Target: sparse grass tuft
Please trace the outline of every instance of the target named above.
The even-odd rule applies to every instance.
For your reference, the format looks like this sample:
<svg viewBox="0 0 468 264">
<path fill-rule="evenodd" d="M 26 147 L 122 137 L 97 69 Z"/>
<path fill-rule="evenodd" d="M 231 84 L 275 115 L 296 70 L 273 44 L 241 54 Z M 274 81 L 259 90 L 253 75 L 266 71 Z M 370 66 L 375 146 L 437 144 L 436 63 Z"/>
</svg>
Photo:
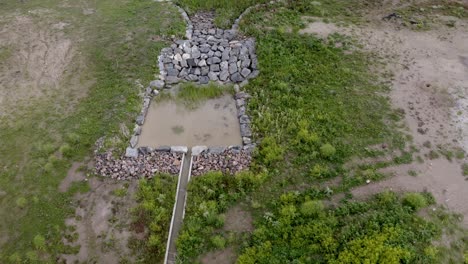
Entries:
<svg viewBox="0 0 468 264">
<path fill-rule="evenodd" d="M 189 107 L 197 107 L 201 102 L 209 99 L 213 99 L 221 96 L 224 94 L 229 92 L 232 88 L 228 86 L 228 87 L 218 85 L 214 83 L 209 83 L 211 84 L 201 86 L 191 83 L 185 83 L 180 86 L 180 89 L 176 95 L 176 99 L 179 100 Z"/>
</svg>

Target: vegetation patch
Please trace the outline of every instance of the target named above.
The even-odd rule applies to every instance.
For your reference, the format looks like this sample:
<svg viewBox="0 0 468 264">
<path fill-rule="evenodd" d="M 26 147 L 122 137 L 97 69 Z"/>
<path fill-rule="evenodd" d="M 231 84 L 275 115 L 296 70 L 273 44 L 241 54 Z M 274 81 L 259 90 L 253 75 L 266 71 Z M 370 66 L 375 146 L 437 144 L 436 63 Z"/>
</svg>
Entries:
<svg viewBox="0 0 468 264">
<path fill-rule="evenodd" d="M 211 250 L 224 248 L 230 243 L 234 242 L 234 237 L 220 229 L 224 226 L 224 214 L 229 207 L 231 205 L 260 185 L 265 180 L 266 174 L 255 174 L 247 171 L 232 175 L 224 175 L 220 172 L 211 172 L 204 175 L 193 178 L 189 183 L 187 197 L 186 214 L 183 226 L 176 243 L 177 243 L 178 260 L 182 263 L 193 263 L 196 258 L 204 252 Z"/>
<path fill-rule="evenodd" d="M 265 213 L 260 219 L 249 246 L 239 258 L 237 263 L 288 263 L 296 261 L 302 263 L 439 263 L 439 249 L 432 243 L 440 238 L 444 227 L 439 221 L 449 216 L 444 213 L 430 216 L 435 220 L 426 220 L 417 215 L 417 211 L 433 203 L 432 195 L 425 193 L 406 194 L 403 198 L 392 192 L 384 192 L 373 197 L 366 201 L 343 201 L 336 208 L 326 207 L 312 196 L 292 192 L 281 195 L 274 210 Z M 453 259 L 457 263 L 463 263 L 462 249 Z M 465 240 L 464 249 L 468 246 Z"/>
<path fill-rule="evenodd" d="M 232 86 L 222 86 L 212 83 L 205 85 L 200 86 L 192 83 L 185 83 L 180 85 L 180 90 L 177 92 L 176 99 L 180 101 L 189 107 L 195 107 L 205 100 L 217 98 L 228 92 L 232 92 Z"/>
<path fill-rule="evenodd" d="M 135 218 L 133 225 L 134 231 L 144 234 L 144 240 L 134 239 L 131 241 L 130 245 L 134 251 L 139 252 L 139 261 L 145 263 L 158 263 L 163 261 L 166 249 L 166 243 L 168 238 L 170 225 L 177 187 L 177 177 L 160 173 L 150 180 L 140 180 L 137 194 L 138 206 L 132 210 Z"/>
</svg>

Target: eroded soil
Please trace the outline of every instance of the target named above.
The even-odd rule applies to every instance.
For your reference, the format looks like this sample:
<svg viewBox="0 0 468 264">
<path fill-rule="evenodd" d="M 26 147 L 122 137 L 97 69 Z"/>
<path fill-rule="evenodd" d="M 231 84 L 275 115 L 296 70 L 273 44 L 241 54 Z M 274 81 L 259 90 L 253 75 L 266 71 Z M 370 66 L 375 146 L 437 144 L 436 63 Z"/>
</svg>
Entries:
<svg viewBox="0 0 468 264">
<path fill-rule="evenodd" d="M 91 188 L 90 192 L 83 194 L 77 194 L 75 198 L 76 206 L 76 210 L 74 216 L 66 220 L 67 229 L 69 230 L 64 239 L 64 243 L 79 248 L 78 254 L 63 255 L 61 260 L 67 263 L 119 263 L 123 260 L 132 260 L 132 254 L 128 246 L 128 241 L 134 234 L 130 227 L 132 219 L 130 209 L 137 205 L 133 195 L 137 188 L 137 181 L 128 182 L 128 187 L 122 182 L 116 182 L 110 179 L 90 178 L 89 183 Z M 116 191 L 123 189 L 127 190 L 122 195 Z M 76 236 L 76 239 L 67 239 Z"/>
<path fill-rule="evenodd" d="M 382 171 L 395 176 L 390 179 L 354 189 L 353 194 L 362 196 L 388 189 L 407 191 L 429 191 L 433 193 L 438 203 L 445 205 L 449 208 L 465 216 L 464 224 L 468 227 L 468 204 L 466 200 L 468 193 L 468 183 L 462 175 L 461 165 L 467 158 L 449 161 L 442 156 L 436 157 L 431 156 L 431 151 L 441 152 L 446 151 L 454 152 L 468 151 L 468 69 L 466 61 L 468 54 L 468 21 L 453 17 L 437 16 L 428 30 L 421 31 L 406 27 L 397 19 L 386 21 L 381 19 L 403 4 L 399 0 L 385 3 L 381 9 L 370 11 L 365 24 L 345 27 L 319 21 L 311 23 L 300 33 L 307 34 L 315 34 L 323 39 L 334 32 L 356 39 L 363 47 L 385 61 L 386 65 L 379 72 L 390 72 L 393 76 L 386 79 L 391 85 L 390 99 L 394 107 L 405 113 L 404 120 L 408 131 L 404 131 L 411 136 L 414 143 L 424 161 L 411 164 L 387 168 Z M 455 27 L 448 27 L 443 23 L 449 19 L 455 21 Z M 415 172 L 418 176 L 409 176 Z"/>
</svg>

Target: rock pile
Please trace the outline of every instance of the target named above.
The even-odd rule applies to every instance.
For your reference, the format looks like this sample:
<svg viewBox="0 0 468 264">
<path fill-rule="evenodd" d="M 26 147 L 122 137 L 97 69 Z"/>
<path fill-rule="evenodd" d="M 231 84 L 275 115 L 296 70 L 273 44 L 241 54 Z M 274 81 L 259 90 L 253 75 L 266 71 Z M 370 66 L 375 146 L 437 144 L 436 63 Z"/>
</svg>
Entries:
<svg viewBox="0 0 468 264">
<path fill-rule="evenodd" d="M 123 157 L 115 159 L 110 151 L 105 153 L 95 155 L 95 170 L 96 174 L 106 177 L 121 180 L 126 180 L 138 178 L 152 178 L 157 173 L 166 173 L 176 175 L 179 173 L 182 158 L 182 154 L 178 153 L 157 151 L 147 151 L 138 155 L 138 158 L 131 158 Z"/>
<path fill-rule="evenodd" d="M 193 157 L 192 172 L 192 176 L 197 176 L 202 175 L 210 171 L 222 171 L 223 173 L 234 174 L 241 171 L 245 170 L 249 168 L 252 157 L 250 151 L 242 150 L 235 148 L 224 149 L 220 148 L 213 148 L 198 155 Z"/>
<path fill-rule="evenodd" d="M 252 38 L 244 40 L 238 38 L 237 31 L 233 29 L 225 30 L 217 28 L 213 25 L 214 14 L 207 12 L 195 14 L 191 19 L 194 29 L 191 39 L 187 40 L 178 40 L 168 48 L 163 49 L 159 58 L 159 67 L 161 71 L 161 78 L 168 85 L 175 84 L 184 80 L 206 84 L 210 81 L 218 81 L 224 83 L 232 82 L 239 83 L 247 79 L 255 78 L 259 74 L 257 57 L 255 53 L 255 42 Z"/>
</svg>

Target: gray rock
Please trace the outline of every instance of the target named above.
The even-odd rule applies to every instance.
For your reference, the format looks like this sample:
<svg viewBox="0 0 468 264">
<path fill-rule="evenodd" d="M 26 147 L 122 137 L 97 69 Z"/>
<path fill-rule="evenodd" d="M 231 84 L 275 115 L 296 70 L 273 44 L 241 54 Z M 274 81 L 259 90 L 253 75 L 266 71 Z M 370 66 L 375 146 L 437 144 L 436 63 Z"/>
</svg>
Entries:
<svg viewBox="0 0 468 264">
<path fill-rule="evenodd" d="M 188 149 L 186 146 L 172 146 L 171 148 L 171 152 L 176 153 L 187 153 Z"/>
<path fill-rule="evenodd" d="M 182 55 L 182 59 L 187 60 L 191 58 L 191 57 L 189 53 L 185 53 Z"/>
<path fill-rule="evenodd" d="M 171 84 L 175 84 L 179 82 L 181 80 L 178 77 L 174 76 L 167 76 L 166 79 L 166 83 Z"/>
<path fill-rule="evenodd" d="M 251 79 L 258 77 L 258 76 L 260 72 L 257 70 L 253 70 L 255 71 L 251 71 L 253 72 L 246 78 Z"/>
<path fill-rule="evenodd" d="M 227 49 L 225 49 L 222 54 L 222 61 L 228 61 L 230 56 L 229 53 L 231 52 Z"/>
<path fill-rule="evenodd" d="M 192 148 L 192 156 L 197 156 L 201 154 L 205 151 L 209 149 L 208 148 L 207 146 L 195 146 L 193 147 Z"/>
<path fill-rule="evenodd" d="M 237 72 L 231 75 L 231 81 L 237 83 L 242 82 L 244 79 L 240 73 Z"/>
<path fill-rule="evenodd" d="M 209 72 L 208 74 L 208 78 L 209 77 L 211 81 L 216 81 L 218 80 L 218 76 L 217 74 L 213 72 Z"/>
<path fill-rule="evenodd" d="M 199 76 L 193 74 L 189 74 L 188 79 L 191 81 L 198 81 L 199 77 Z"/>
<path fill-rule="evenodd" d="M 238 117 L 243 116 L 241 115 L 245 115 L 246 111 L 245 106 L 240 106 L 242 107 L 238 107 Z"/>
<path fill-rule="evenodd" d="M 182 57 L 181 54 L 177 53 L 174 57 L 174 60 L 180 62 L 182 61 Z"/>
<path fill-rule="evenodd" d="M 198 66 L 196 69 L 195 67 L 194 74 L 196 75 L 200 75 L 201 74 L 201 70 Z"/>
<path fill-rule="evenodd" d="M 167 69 L 165 70 L 170 69 L 174 69 L 175 67 L 175 66 L 172 62 L 172 61 L 171 59 L 171 63 L 165 63 L 164 65 L 164 69 Z"/>
<path fill-rule="evenodd" d="M 126 148 L 125 157 L 132 158 L 137 158 L 138 156 L 138 150 L 134 148 L 128 147 Z"/>
<path fill-rule="evenodd" d="M 199 79 L 199 83 L 202 84 L 208 84 L 210 79 L 209 78 L 208 76 L 200 76 Z"/>
<path fill-rule="evenodd" d="M 240 124 L 249 124 L 251 123 L 250 118 L 246 115 L 242 115 L 239 119 Z"/>
<path fill-rule="evenodd" d="M 201 48 L 199 48 L 202 53 L 208 53 L 211 49 L 210 45 L 206 44 L 204 44 L 199 47 Z"/>
<path fill-rule="evenodd" d="M 237 64 L 236 63 L 233 63 L 229 64 L 229 69 L 228 69 L 230 74 L 233 74 L 237 72 L 238 70 Z"/>
<path fill-rule="evenodd" d="M 187 63 L 189 67 L 195 67 L 197 65 L 195 61 L 195 59 L 191 58 L 189 59 L 187 59 Z"/>
<path fill-rule="evenodd" d="M 236 94 L 240 92 L 240 86 L 237 84 L 234 85 L 234 90 Z"/>
<path fill-rule="evenodd" d="M 214 64 L 210 65 L 210 71 L 213 72 L 219 72 L 220 70 L 220 65 L 218 64 Z"/>
<path fill-rule="evenodd" d="M 246 60 L 242 60 L 241 67 L 246 68 L 250 66 L 251 62 L 251 60 L 249 59 L 244 59 Z"/>
<path fill-rule="evenodd" d="M 169 146 L 160 146 L 156 148 L 155 147 L 155 151 L 162 152 L 169 152 L 171 151 L 171 147 Z"/>
<path fill-rule="evenodd" d="M 225 30 L 224 33 L 224 38 L 228 39 L 229 41 L 233 39 L 236 35 L 236 31 L 234 30 Z"/>
<path fill-rule="evenodd" d="M 241 135 L 243 137 L 250 137 L 252 136 L 252 132 L 249 124 L 242 124 L 240 125 Z"/>
<path fill-rule="evenodd" d="M 139 114 L 141 115 L 138 115 L 136 119 L 136 123 L 141 126 L 142 125 L 143 125 L 145 120 L 145 116 L 143 114 Z"/>
<path fill-rule="evenodd" d="M 203 67 L 201 67 L 201 75 L 203 76 L 207 76 L 210 70 L 211 69 L 207 66 Z"/>
<path fill-rule="evenodd" d="M 229 69 L 229 63 L 227 61 L 223 61 L 220 63 L 220 67 L 221 71 L 228 71 Z"/>
<path fill-rule="evenodd" d="M 179 75 L 179 71 L 176 69 L 167 69 L 167 76 L 177 76 Z"/>
<path fill-rule="evenodd" d="M 211 57 L 213 58 L 209 58 L 207 61 L 208 65 L 215 64 L 219 64 L 221 61 L 221 59 L 217 57 Z"/>
<path fill-rule="evenodd" d="M 202 67 L 207 66 L 207 64 L 206 60 L 202 59 L 201 59 L 198 64 L 198 66 Z"/>
<path fill-rule="evenodd" d="M 229 77 L 229 72 L 226 70 L 223 71 L 222 70 L 219 76 L 219 79 L 224 82 L 225 81 L 227 81 Z"/>
<path fill-rule="evenodd" d="M 180 72 L 179 74 L 179 78 L 186 78 L 184 77 L 188 76 L 189 73 L 187 68 L 183 68 Z"/>
<path fill-rule="evenodd" d="M 133 148 L 135 148 L 138 143 L 138 136 L 135 135 L 131 137 L 130 142 L 130 146 Z"/>
<path fill-rule="evenodd" d="M 200 58 L 201 54 L 201 53 L 197 46 L 193 46 L 191 49 L 191 54 L 192 58 L 196 59 L 199 58 Z"/>
<path fill-rule="evenodd" d="M 251 72 L 252 71 L 247 68 L 243 68 L 241 72 L 241 74 L 243 77 L 247 77 Z"/>
<path fill-rule="evenodd" d="M 214 55 L 214 51 L 210 50 L 208 53 L 209 58 L 210 57 L 213 57 Z"/>
<path fill-rule="evenodd" d="M 181 67 L 187 68 L 188 67 L 187 60 L 183 59 L 182 60 L 180 63 Z"/>
<path fill-rule="evenodd" d="M 236 99 L 236 104 L 237 108 L 239 108 L 243 106 L 245 106 L 245 100 L 243 99 Z"/>
<path fill-rule="evenodd" d="M 245 92 L 238 92 L 235 94 L 235 98 L 236 100 L 239 99 L 247 99 L 252 97 L 247 93 Z"/>
<path fill-rule="evenodd" d="M 228 63 L 236 63 L 237 65 L 238 57 L 233 55 L 231 56 L 230 56 L 228 61 L 230 62 Z"/>
<path fill-rule="evenodd" d="M 226 149 L 226 147 L 210 147 L 208 150 L 209 153 L 212 154 L 219 154 L 223 153 Z"/>
<path fill-rule="evenodd" d="M 243 137 L 242 140 L 244 145 L 248 145 L 252 143 L 251 138 L 249 137 Z"/>
<path fill-rule="evenodd" d="M 150 82 L 150 86 L 151 88 L 155 88 L 160 90 L 164 88 L 165 84 L 164 81 L 160 80 L 155 80 Z"/>
<path fill-rule="evenodd" d="M 222 53 L 219 51 L 215 51 L 214 56 L 220 58 L 222 57 Z"/>
<path fill-rule="evenodd" d="M 135 125 L 133 132 L 134 134 L 138 136 L 140 135 L 142 130 L 141 126 L 137 125 Z"/>
</svg>

